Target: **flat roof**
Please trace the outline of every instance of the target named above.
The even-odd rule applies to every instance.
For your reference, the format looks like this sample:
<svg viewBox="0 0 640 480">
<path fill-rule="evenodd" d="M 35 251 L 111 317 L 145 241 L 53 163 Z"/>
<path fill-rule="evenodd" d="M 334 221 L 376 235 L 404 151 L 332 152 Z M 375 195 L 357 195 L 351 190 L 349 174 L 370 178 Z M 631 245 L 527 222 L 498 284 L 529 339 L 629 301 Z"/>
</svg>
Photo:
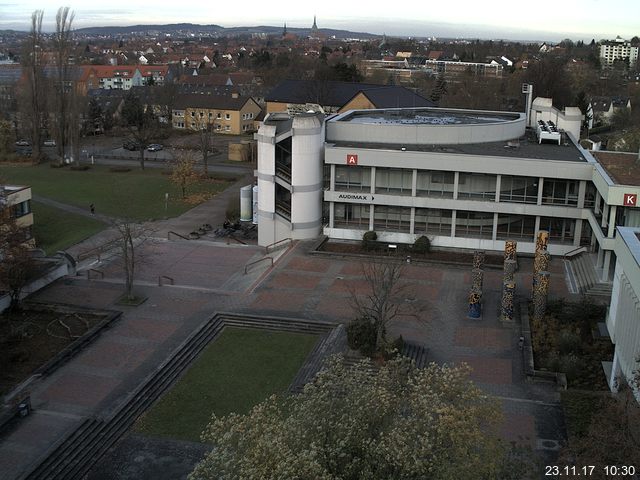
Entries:
<svg viewBox="0 0 640 480">
<path fill-rule="evenodd" d="M 460 125 L 491 124 L 517 120 L 522 114 L 503 112 L 493 112 L 466 110 L 430 108 L 422 108 L 412 109 L 400 108 L 398 109 L 362 110 L 351 111 L 342 116 L 337 117 L 334 121 L 367 124 L 424 125 Z"/>
<path fill-rule="evenodd" d="M 638 162 L 638 153 L 599 151 L 592 151 L 592 155 L 605 169 L 611 178 L 616 184 L 625 185 L 640 185 L 640 162 Z"/>
<path fill-rule="evenodd" d="M 538 144 L 534 131 L 528 128 L 525 135 L 516 142 L 499 142 L 441 145 L 421 144 L 417 145 L 368 143 L 360 142 L 327 142 L 328 145 L 333 145 L 337 147 L 345 147 L 380 150 L 378 149 L 398 150 L 439 153 L 461 154 L 530 159 L 567 161 L 572 162 L 587 163 L 586 158 L 572 141 L 559 145 L 555 142 Z"/>
</svg>

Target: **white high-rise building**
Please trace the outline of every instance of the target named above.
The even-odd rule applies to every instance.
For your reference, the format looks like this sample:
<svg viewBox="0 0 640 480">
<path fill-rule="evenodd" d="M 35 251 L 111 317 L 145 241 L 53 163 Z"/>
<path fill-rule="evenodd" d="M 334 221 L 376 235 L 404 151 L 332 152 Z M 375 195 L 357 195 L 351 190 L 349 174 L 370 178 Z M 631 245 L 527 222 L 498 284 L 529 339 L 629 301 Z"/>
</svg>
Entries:
<svg viewBox="0 0 640 480">
<path fill-rule="evenodd" d="M 638 54 L 638 46 L 631 46 L 630 42 L 616 36 L 616 40 L 604 42 L 600 45 L 600 60 L 603 68 L 611 68 L 616 60 L 623 60 L 628 59 L 630 68 L 635 68 L 637 64 Z"/>
</svg>

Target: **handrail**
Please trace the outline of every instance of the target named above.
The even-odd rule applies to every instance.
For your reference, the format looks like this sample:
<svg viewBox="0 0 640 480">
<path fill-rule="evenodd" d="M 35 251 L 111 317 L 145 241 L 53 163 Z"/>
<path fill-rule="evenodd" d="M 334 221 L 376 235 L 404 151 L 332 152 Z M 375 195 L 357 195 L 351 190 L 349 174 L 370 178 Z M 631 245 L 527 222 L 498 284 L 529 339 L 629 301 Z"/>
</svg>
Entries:
<svg viewBox="0 0 640 480">
<path fill-rule="evenodd" d="M 247 274 L 248 270 L 249 267 L 261 262 L 265 260 L 270 260 L 271 266 L 273 266 L 274 262 L 273 258 L 271 257 L 264 257 L 262 258 L 245 265 L 244 272 L 245 276 Z"/>
<path fill-rule="evenodd" d="M 164 275 L 160 275 L 158 278 L 158 286 L 163 286 L 163 284 L 162 279 L 166 279 L 169 281 L 170 285 L 174 285 L 174 279 L 171 277 Z"/>
<path fill-rule="evenodd" d="M 269 250 L 270 248 L 285 242 L 292 242 L 292 238 L 288 237 L 289 238 L 282 239 L 266 246 L 265 249 L 265 253 L 269 254 Z"/>
<path fill-rule="evenodd" d="M 170 240 L 170 235 L 172 234 L 176 236 L 186 240 L 190 240 L 189 238 L 176 232 L 172 231 L 168 231 L 167 235 L 167 239 Z"/>
<path fill-rule="evenodd" d="M 91 272 L 93 272 L 99 274 L 101 279 L 104 279 L 104 272 L 94 269 L 89 269 L 87 272 L 87 279 L 90 280 L 91 278 Z"/>
<path fill-rule="evenodd" d="M 76 261 L 80 262 L 82 260 L 90 257 L 95 254 L 98 260 L 101 261 L 101 254 L 119 242 L 120 239 L 113 239 L 103 244 L 93 248 L 87 251 L 79 253 L 76 258 Z"/>
<path fill-rule="evenodd" d="M 567 260 L 569 258 L 568 257 L 576 255 L 579 253 L 586 252 L 587 250 L 585 246 L 580 246 L 568 252 L 563 255 L 563 260 Z"/>
</svg>

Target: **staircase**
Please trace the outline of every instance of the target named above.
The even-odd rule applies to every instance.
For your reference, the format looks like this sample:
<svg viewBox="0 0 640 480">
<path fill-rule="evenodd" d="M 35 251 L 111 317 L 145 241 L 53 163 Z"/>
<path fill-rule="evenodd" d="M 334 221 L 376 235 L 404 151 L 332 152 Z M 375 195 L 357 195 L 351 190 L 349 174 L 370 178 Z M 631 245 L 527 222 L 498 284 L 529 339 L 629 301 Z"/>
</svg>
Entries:
<svg viewBox="0 0 640 480">
<path fill-rule="evenodd" d="M 575 281 L 577 293 L 595 297 L 606 297 L 611 295 L 612 285 L 610 282 L 600 282 L 596 273 L 592 259 L 592 256 L 585 252 L 584 252 L 569 258 L 565 258 L 565 263 L 569 276 L 572 276 Z"/>
</svg>

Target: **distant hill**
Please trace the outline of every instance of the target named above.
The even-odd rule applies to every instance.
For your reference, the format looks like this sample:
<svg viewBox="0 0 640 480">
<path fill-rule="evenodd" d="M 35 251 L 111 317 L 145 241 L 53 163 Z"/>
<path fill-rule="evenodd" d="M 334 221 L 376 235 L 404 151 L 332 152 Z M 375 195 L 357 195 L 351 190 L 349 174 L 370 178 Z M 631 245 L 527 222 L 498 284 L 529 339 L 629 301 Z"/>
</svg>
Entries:
<svg viewBox="0 0 640 480">
<path fill-rule="evenodd" d="M 225 27 L 213 24 L 209 25 L 204 25 L 188 23 L 181 23 L 177 24 L 157 25 L 143 25 L 91 27 L 76 29 L 75 32 L 82 35 L 92 35 L 109 36 L 128 35 L 155 32 L 162 34 L 171 34 L 172 36 L 193 35 L 201 34 L 227 36 L 227 35 L 260 34 L 274 35 L 282 32 L 283 27 L 269 26 Z M 378 35 L 362 32 L 353 32 L 345 30 L 331 29 L 319 29 L 320 33 L 329 37 L 344 38 L 358 38 L 367 39 L 381 37 Z M 301 28 L 287 27 L 287 32 L 302 36 L 310 35 L 311 28 Z"/>
</svg>

